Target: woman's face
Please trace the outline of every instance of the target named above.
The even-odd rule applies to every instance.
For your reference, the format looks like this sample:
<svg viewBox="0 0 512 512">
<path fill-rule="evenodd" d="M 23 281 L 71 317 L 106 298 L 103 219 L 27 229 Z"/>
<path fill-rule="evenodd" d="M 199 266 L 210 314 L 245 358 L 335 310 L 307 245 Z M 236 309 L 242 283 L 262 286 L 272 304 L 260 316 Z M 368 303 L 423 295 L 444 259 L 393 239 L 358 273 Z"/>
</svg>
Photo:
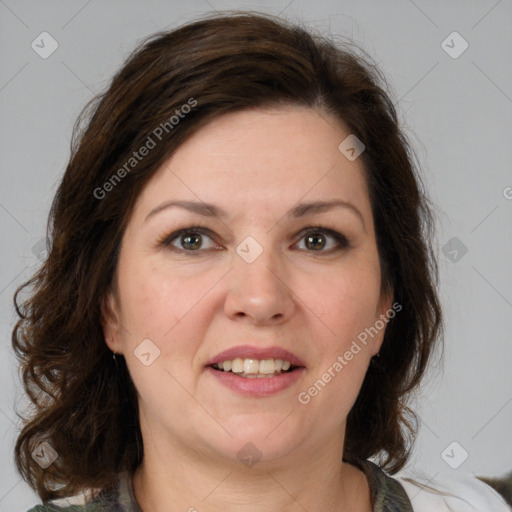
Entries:
<svg viewBox="0 0 512 512">
<path fill-rule="evenodd" d="M 262 462 L 316 453 L 320 446 L 342 450 L 346 418 L 358 394 L 371 357 L 378 352 L 385 331 L 379 318 L 390 309 L 391 297 L 380 296 L 381 276 L 370 202 L 361 159 L 349 160 L 338 147 L 350 134 L 331 117 L 308 108 L 290 108 L 244 111 L 221 116 L 195 134 L 160 168 L 140 194 L 122 242 L 117 271 L 118 294 L 109 296 L 111 316 L 104 328 L 108 347 L 124 356 L 137 391 L 143 435 L 158 447 L 201 455 L 202 461 L 256 457 Z M 273 371 L 277 359 L 288 360 L 303 367 L 279 376 L 250 378 L 211 368 L 210 362 L 240 359 L 247 372 Z M 312 203 L 340 201 L 340 205 L 320 208 Z M 166 206 L 171 202 L 185 202 L 189 207 Z M 279 349 L 289 351 L 293 356 L 280 354 Z M 235 352 L 217 357 L 230 348 Z"/>
</svg>

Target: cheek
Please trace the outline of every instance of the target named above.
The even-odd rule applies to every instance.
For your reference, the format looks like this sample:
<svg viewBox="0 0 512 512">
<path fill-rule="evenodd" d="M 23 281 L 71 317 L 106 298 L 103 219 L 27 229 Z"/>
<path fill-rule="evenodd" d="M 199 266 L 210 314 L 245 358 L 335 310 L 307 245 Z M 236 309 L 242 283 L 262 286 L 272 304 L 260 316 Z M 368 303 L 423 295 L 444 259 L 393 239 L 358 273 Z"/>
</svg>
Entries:
<svg viewBox="0 0 512 512">
<path fill-rule="evenodd" d="M 121 293 L 123 300 L 123 316 L 126 327 L 134 336 L 154 338 L 164 344 L 171 335 L 177 325 L 182 321 L 198 302 L 201 292 L 192 280 L 187 282 L 169 270 L 163 273 L 162 269 L 156 268 L 149 262 L 132 260 L 127 262 L 122 273 L 120 273 Z"/>
<path fill-rule="evenodd" d="M 121 292 L 123 299 L 123 324 L 126 328 L 127 352 L 130 356 L 143 340 L 149 339 L 158 347 L 159 353 L 157 358 L 150 368 L 155 370 L 148 378 L 154 383 L 161 379 L 168 382 L 170 375 L 157 373 L 156 370 L 167 370 L 191 390 L 193 383 L 193 377 L 195 370 L 196 354 L 205 336 L 212 314 L 215 309 L 212 305 L 212 294 L 208 292 L 220 278 L 200 273 L 184 275 L 183 271 L 140 261 L 126 266 L 121 276 L 123 285 Z M 143 378 L 140 374 L 141 364 L 131 355 L 131 367 L 134 372 L 134 381 L 141 377 L 146 380 L 146 371 Z M 175 383 L 171 378 L 170 386 L 174 389 Z"/>
<path fill-rule="evenodd" d="M 171 272 L 162 272 L 141 261 L 136 264 L 125 266 L 120 281 L 124 286 L 119 288 L 123 298 L 122 320 L 125 327 L 126 359 L 130 374 L 137 390 L 148 413 L 157 417 L 172 403 L 177 407 L 185 408 L 191 396 L 185 390 L 193 391 L 194 387 L 193 361 L 204 330 L 204 322 L 200 321 L 206 314 L 199 301 L 207 288 L 200 286 L 200 281 L 188 280 L 178 277 Z M 158 354 L 150 365 L 145 366 L 137 356 L 137 349 L 145 339 L 151 340 L 158 349 L 154 354 Z M 151 345 L 147 345 L 152 359 L 154 349 Z"/>
<path fill-rule="evenodd" d="M 365 266 L 355 265 L 327 275 L 321 282 L 314 295 L 310 293 L 311 308 L 329 329 L 325 331 L 335 340 L 347 342 L 348 338 L 356 335 L 374 322 L 377 316 L 377 312 L 380 295 L 380 277 L 378 269 L 373 266 Z"/>
<path fill-rule="evenodd" d="M 329 408 L 329 419 L 325 421 L 332 426 L 344 421 L 355 401 L 362 385 L 372 355 L 371 346 L 372 337 L 362 342 L 365 330 L 375 323 L 380 291 L 380 282 L 374 272 L 368 272 L 368 268 L 363 272 L 357 272 L 355 266 L 353 271 L 345 273 L 341 272 L 333 279 L 323 281 L 323 287 L 310 297 L 311 309 L 321 321 L 315 321 L 319 328 L 316 332 L 315 340 L 318 364 L 305 383 L 299 398 L 300 404 L 307 404 L 320 415 L 325 408 Z"/>
</svg>

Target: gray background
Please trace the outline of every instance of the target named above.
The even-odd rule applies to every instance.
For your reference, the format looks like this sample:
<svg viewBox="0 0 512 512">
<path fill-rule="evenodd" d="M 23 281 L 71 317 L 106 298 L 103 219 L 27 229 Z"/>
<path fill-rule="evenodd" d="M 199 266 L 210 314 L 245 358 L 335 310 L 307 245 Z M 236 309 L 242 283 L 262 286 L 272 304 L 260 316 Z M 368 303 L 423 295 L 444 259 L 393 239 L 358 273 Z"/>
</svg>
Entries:
<svg viewBox="0 0 512 512">
<path fill-rule="evenodd" d="M 39 500 L 14 469 L 12 449 L 19 425 L 13 407 L 24 403 L 10 342 L 15 317 L 11 299 L 16 286 L 32 274 L 38 265 L 50 202 L 68 160 L 71 130 L 78 113 L 92 95 L 103 90 L 138 40 L 158 30 L 177 26 L 211 10 L 245 8 L 278 14 L 328 33 L 349 36 L 372 55 L 389 80 L 400 117 L 422 163 L 426 183 L 437 206 L 438 248 L 442 284 L 441 293 L 447 319 L 445 365 L 432 372 L 415 404 L 423 422 L 410 467 L 420 469 L 429 478 L 461 473 L 500 475 L 512 468 L 512 336 L 512 235 L 512 143 L 512 0 L 447 1 L 405 0 L 388 1 L 292 0 L 271 2 L 176 1 L 122 1 L 77 0 L 55 1 L 0 0 L 0 171 L 1 175 L 0 204 L 1 253 L 0 280 L 1 377 L 0 426 L 2 436 L 0 480 L 0 511 L 24 511 Z M 41 58 L 30 45 L 45 30 L 58 42 L 58 49 L 46 59 Z M 440 44 L 455 30 L 470 44 L 467 50 L 455 59 Z M 447 39 L 454 52 L 461 48 L 460 41 Z"/>
</svg>

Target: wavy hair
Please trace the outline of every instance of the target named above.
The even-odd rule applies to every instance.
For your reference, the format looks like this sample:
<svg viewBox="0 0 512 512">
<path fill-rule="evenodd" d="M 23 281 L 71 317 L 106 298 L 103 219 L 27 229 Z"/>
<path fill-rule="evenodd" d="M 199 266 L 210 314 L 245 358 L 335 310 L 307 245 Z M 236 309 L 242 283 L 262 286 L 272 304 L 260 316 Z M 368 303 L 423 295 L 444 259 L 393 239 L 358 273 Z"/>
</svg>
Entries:
<svg viewBox="0 0 512 512">
<path fill-rule="evenodd" d="M 442 318 L 437 292 L 438 270 L 433 251 L 434 219 L 410 143 L 401 129 L 385 77 L 366 53 L 349 41 L 338 41 L 279 18 L 255 12 L 233 11 L 206 16 L 172 30 L 156 33 L 140 43 L 113 78 L 106 91 L 92 99 L 82 111 L 73 129 L 70 158 L 50 209 L 47 228 L 48 256 L 31 279 L 19 286 L 13 298 L 19 318 L 12 332 L 12 342 L 31 409 L 15 444 L 15 460 L 19 472 L 44 501 L 69 496 L 89 488 L 104 488 L 114 483 L 120 471 L 134 472 L 142 461 L 143 453 L 136 392 L 123 358 L 119 355 L 117 367 L 105 342 L 102 325 L 106 294 L 112 290 L 121 240 L 137 197 L 156 171 L 189 137 L 214 118 L 228 112 L 252 108 L 296 105 L 317 108 L 335 117 L 364 143 L 366 149 L 361 155 L 371 200 L 384 291 L 390 289 L 402 309 L 387 325 L 378 363 L 370 365 L 358 397 L 348 417 L 343 459 L 351 462 L 376 457 L 383 468 L 392 474 L 405 466 L 417 429 L 417 419 L 406 401 L 422 379 L 435 348 L 441 340 Z M 155 147 L 128 172 L 120 171 L 158 126 L 167 126 Z M 32 458 L 33 449 L 46 440 L 59 455 L 45 470 Z M 171 128 L 170 119 L 183 111 L 192 97 L 198 103 Z M 30 286 L 29 296 L 18 305 L 18 293 Z"/>
</svg>

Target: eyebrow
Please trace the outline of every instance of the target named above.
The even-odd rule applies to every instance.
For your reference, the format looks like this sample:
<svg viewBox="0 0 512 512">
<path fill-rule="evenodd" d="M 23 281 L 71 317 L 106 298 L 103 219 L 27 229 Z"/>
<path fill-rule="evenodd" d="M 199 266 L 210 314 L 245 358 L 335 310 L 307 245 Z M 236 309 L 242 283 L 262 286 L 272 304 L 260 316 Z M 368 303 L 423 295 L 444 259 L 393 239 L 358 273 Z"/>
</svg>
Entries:
<svg viewBox="0 0 512 512">
<path fill-rule="evenodd" d="M 228 216 L 227 212 L 221 208 L 211 203 L 177 200 L 171 200 L 163 203 L 151 210 L 145 219 L 144 223 L 151 217 L 164 210 L 173 207 L 179 207 L 201 216 L 222 219 Z M 361 213 L 352 203 L 341 200 L 332 200 L 328 201 L 319 201 L 302 203 L 295 206 L 286 213 L 287 218 L 300 218 L 309 214 L 322 213 L 337 207 L 347 208 L 356 214 L 360 219 L 365 228 L 364 218 Z"/>
</svg>

